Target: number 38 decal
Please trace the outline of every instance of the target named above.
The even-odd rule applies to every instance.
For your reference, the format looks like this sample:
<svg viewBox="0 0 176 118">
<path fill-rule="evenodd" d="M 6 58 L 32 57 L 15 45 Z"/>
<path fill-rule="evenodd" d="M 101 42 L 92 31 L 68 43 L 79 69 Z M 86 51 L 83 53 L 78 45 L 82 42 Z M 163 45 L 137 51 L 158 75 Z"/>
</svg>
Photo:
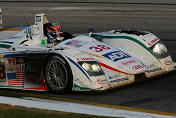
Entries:
<svg viewBox="0 0 176 118">
<path fill-rule="evenodd" d="M 6 79 L 5 66 L 3 63 L 0 63 L 0 81 L 5 81 Z"/>
<path fill-rule="evenodd" d="M 89 48 L 89 49 L 93 49 L 94 48 L 96 52 L 100 52 L 104 50 L 104 49 L 107 50 L 112 48 L 102 45 L 97 45 L 97 47 L 94 46 Z"/>
</svg>

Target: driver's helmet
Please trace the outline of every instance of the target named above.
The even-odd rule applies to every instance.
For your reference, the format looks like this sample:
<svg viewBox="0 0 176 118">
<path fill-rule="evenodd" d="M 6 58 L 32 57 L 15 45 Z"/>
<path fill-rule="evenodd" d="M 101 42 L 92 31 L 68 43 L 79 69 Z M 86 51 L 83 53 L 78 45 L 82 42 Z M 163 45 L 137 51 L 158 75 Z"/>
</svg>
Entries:
<svg viewBox="0 0 176 118">
<path fill-rule="evenodd" d="M 61 36 L 63 33 L 63 31 L 61 27 L 57 25 L 51 25 L 53 26 L 48 26 L 47 29 L 47 33 L 49 38 L 56 38 L 57 40 L 61 40 L 62 38 L 61 37 L 63 36 Z"/>
</svg>

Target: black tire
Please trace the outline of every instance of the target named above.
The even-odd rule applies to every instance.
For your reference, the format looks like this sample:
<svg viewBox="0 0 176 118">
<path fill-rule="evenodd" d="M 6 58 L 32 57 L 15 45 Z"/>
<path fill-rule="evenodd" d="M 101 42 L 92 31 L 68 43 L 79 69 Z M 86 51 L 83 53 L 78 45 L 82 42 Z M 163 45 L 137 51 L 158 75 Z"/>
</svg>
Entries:
<svg viewBox="0 0 176 118">
<path fill-rule="evenodd" d="M 47 85 L 48 89 L 56 93 L 62 94 L 66 92 L 71 91 L 73 84 L 73 78 L 71 69 L 69 65 L 66 60 L 59 56 L 54 56 L 47 58 L 47 59 L 45 63 L 44 73 L 46 85 Z"/>
</svg>

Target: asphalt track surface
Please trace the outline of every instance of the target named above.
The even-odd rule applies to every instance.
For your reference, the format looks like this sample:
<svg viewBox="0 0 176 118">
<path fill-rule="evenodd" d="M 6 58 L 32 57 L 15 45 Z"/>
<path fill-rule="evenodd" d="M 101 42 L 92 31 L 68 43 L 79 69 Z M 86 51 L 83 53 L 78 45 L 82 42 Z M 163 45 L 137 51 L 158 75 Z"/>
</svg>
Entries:
<svg viewBox="0 0 176 118">
<path fill-rule="evenodd" d="M 1 0 L 0 5 L 3 11 L 3 18 L 4 28 L 7 28 L 18 25 L 29 25 L 34 23 L 34 15 L 37 13 L 44 13 L 48 14 L 49 20 L 52 22 L 58 22 L 58 21 L 62 24 L 64 31 L 72 33 L 83 33 L 88 32 L 88 27 L 94 26 L 96 32 L 107 31 L 115 29 L 122 29 L 145 30 L 153 33 L 163 40 L 167 46 L 170 53 L 174 61 L 176 62 L 176 2 L 173 0 L 168 0 L 167 2 L 163 0 L 152 0 L 148 1 L 142 0 L 134 0 L 133 3 L 128 0 L 124 0 L 123 2 L 110 0 L 97 1 L 93 0 L 89 1 L 90 2 L 85 1 L 83 2 L 78 0 L 68 1 L 70 0 L 62 1 L 52 1 L 48 2 L 44 0 L 40 2 L 41 1 L 36 1 L 32 2 L 28 1 Z M 166 75 L 154 78 L 153 79 L 136 84 L 119 88 L 101 93 L 93 92 L 75 92 L 69 93 L 62 95 L 57 95 L 52 93 L 46 92 L 38 92 L 10 90 L 8 91 L 18 92 L 48 96 L 58 98 L 62 98 L 85 101 L 107 104 L 114 105 L 154 110 L 168 112 L 172 113 L 176 113 L 176 72 Z M 4 89 L 0 89 L 0 91 L 4 91 Z M 27 20 L 26 22 L 25 17 Z"/>
</svg>

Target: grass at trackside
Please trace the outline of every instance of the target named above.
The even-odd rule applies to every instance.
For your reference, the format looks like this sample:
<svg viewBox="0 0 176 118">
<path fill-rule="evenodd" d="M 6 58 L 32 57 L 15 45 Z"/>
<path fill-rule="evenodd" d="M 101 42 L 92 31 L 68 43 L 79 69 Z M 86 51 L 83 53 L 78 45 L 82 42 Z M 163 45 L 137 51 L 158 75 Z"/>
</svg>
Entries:
<svg viewBox="0 0 176 118">
<path fill-rule="evenodd" d="M 109 117 L 105 117 L 89 115 L 79 114 L 63 112 L 54 111 L 44 110 L 28 108 L 15 106 L 10 105 L 6 105 L 0 104 L 0 118 L 111 118 Z"/>
</svg>

